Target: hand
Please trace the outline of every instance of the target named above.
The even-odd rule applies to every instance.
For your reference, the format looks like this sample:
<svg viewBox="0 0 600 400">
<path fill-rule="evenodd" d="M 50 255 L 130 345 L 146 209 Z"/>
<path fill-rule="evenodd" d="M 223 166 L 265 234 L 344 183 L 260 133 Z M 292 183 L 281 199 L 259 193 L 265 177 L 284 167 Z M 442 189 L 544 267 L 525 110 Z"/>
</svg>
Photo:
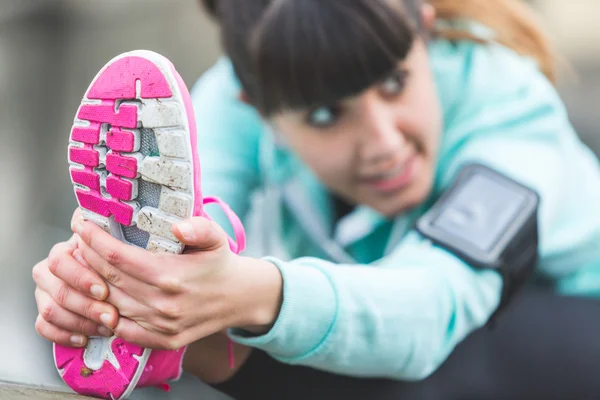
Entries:
<svg viewBox="0 0 600 400">
<path fill-rule="evenodd" d="M 112 336 L 110 329 L 117 325 L 118 315 L 114 306 L 102 301 L 108 296 L 108 289 L 103 279 L 98 274 L 81 263 L 82 260 L 75 235 L 67 242 L 59 243 L 52 248 L 48 258 L 41 261 L 34 266 L 32 273 L 36 285 L 35 296 L 39 312 L 35 325 L 37 332 L 43 337 L 53 342 L 66 346 L 80 347 L 86 345 L 88 336 Z M 78 219 L 80 214 L 76 212 L 73 219 Z"/>
<path fill-rule="evenodd" d="M 173 227 L 173 234 L 192 249 L 183 255 L 155 254 L 123 243 L 109 235 L 93 223 L 81 220 L 76 223 L 74 229 L 80 238 L 79 247 L 83 258 L 90 267 L 101 275 L 109 284 L 110 294 L 106 300 L 117 308 L 121 316 L 114 330 L 116 335 L 129 342 L 145 347 L 157 349 L 176 349 L 231 327 L 241 327 L 255 332 L 267 330 L 274 322 L 279 312 L 282 289 L 282 280 L 278 269 L 269 262 L 236 255 L 229 250 L 226 234 L 218 224 L 202 217 L 195 217 Z"/>
</svg>

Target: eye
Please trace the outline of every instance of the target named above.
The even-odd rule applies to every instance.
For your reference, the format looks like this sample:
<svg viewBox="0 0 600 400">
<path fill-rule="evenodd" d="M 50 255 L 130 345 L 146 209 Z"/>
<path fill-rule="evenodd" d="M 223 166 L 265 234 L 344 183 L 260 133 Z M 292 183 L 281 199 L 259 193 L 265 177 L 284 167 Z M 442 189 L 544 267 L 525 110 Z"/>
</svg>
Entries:
<svg viewBox="0 0 600 400">
<path fill-rule="evenodd" d="M 380 84 L 380 90 L 384 96 L 396 96 L 401 94 L 405 87 L 408 74 L 408 71 L 404 70 L 396 70 L 391 74 L 384 79 Z"/>
<path fill-rule="evenodd" d="M 314 127 L 320 128 L 324 128 L 329 127 L 336 123 L 339 118 L 341 113 L 341 108 L 334 106 L 324 106 L 315 109 L 309 112 L 306 119 L 308 124 Z"/>
</svg>

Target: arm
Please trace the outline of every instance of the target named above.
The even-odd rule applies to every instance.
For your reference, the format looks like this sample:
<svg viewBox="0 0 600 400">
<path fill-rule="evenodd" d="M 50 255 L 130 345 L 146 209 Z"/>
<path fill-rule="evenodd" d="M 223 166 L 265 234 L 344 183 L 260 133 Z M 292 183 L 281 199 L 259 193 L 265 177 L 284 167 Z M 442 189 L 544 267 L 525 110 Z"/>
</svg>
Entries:
<svg viewBox="0 0 600 400">
<path fill-rule="evenodd" d="M 259 184 L 258 151 L 258 143 L 262 127 L 259 116 L 249 107 L 238 100 L 239 88 L 230 65 L 226 59 L 222 59 L 202 76 L 193 88 L 191 93 L 197 122 L 199 154 L 202 171 L 202 188 L 204 196 L 216 196 L 224 200 L 243 221 L 249 209 L 249 200 L 253 192 Z M 252 348 L 234 343 L 235 369 L 229 369 L 227 353 L 228 343 L 226 333 L 218 333 L 191 344 L 187 350 L 183 368 L 208 383 L 217 383 L 229 379 L 241 366 L 250 354 Z M 231 228 L 223 214 L 210 214 L 231 236 Z"/>
<path fill-rule="evenodd" d="M 459 341 L 472 330 L 483 325 L 499 303 L 501 279 L 494 271 L 475 271 L 447 252 L 434 247 L 427 247 L 414 232 L 391 256 L 377 265 L 341 265 L 314 258 L 306 258 L 285 262 L 271 258 L 266 259 L 278 266 L 283 277 L 283 301 L 279 315 L 271 330 L 263 336 L 253 336 L 242 330 L 232 330 L 231 335 L 236 342 L 265 350 L 281 362 L 308 366 L 336 373 L 366 377 L 384 377 L 400 379 L 421 379 L 434 371 Z"/>
<path fill-rule="evenodd" d="M 346 375 L 406 379 L 423 379 L 436 370 L 465 336 L 485 324 L 498 305 L 502 285 L 501 278 L 493 271 L 476 270 L 442 249 L 429 245 L 415 232 L 411 232 L 392 254 L 375 264 L 354 266 L 339 265 L 313 258 L 296 259 L 290 262 L 268 259 L 278 266 L 283 276 L 283 302 L 280 313 L 271 330 L 264 335 L 254 336 L 242 330 L 231 330 L 233 336 L 237 342 L 265 350 L 282 362 L 308 366 Z M 446 133 L 445 154 L 442 158 L 438 183 L 442 188 L 450 182 L 462 164 L 473 161 L 484 163 L 534 188 L 542 199 L 539 214 L 543 247 L 563 206 L 561 192 L 570 160 L 568 154 L 578 144 L 556 92 L 534 68 L 521 68 L 522 79 L 507 89 L 506 81 L 500 79 L 494 82 L 495 87 L 474 87 L 481 95 L 473 97 Z"/>
<path fill-rule="evenodd" d="M 234 357 L 235 361 L 234 368 L 230 368 L 227 355 L 228 339 L 227 335 L 223 333 L 217 333 L 190 344 L 187 349 L 183 365 L 185 371 L 195 376 L 204 382 L 210 384 L 218 384 L 224 382 L 233 377 L 246 361 L 251 354 L 252 348 L 240 344 L 234 343 Z"/>
</svg>

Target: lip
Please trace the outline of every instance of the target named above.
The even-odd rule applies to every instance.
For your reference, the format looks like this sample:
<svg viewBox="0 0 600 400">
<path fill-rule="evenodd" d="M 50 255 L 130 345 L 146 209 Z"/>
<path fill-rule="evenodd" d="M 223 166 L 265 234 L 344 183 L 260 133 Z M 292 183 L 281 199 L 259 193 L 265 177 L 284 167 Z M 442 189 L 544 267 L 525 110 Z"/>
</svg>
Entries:
<svg viewBox="0 0 600 400">
<path fill-rule="evenodd" d="M 415 155 L 406 160 L 402 169 L 399 173 L 392 177 L 388 177 L 381 179 L 372 179 L 364 180 L 365 184 L 378 191 L 387 193 L 394 192 L 403 188 L 411 182 L 416 174 L 418 157 Z"/>
</svg>

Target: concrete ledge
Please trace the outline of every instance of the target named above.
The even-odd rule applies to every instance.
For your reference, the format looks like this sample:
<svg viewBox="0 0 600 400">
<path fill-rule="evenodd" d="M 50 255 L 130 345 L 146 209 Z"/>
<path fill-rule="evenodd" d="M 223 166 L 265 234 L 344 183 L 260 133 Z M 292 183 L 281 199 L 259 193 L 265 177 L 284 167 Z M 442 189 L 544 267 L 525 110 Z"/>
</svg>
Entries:
<svg viewBox="0 0 600 400">
<path fill-rule="evenodd" d="M 4 384 L 0 382 L 0 399 L 7 400 L 47 400 L 62 399 L 60 400 L 92 399 L 92 398 L 69 393 L 60 392 L 56 392 L 39 388 L 35 388 L 24 386 L 20 386 L 12 384 Z"/>
</svg>

